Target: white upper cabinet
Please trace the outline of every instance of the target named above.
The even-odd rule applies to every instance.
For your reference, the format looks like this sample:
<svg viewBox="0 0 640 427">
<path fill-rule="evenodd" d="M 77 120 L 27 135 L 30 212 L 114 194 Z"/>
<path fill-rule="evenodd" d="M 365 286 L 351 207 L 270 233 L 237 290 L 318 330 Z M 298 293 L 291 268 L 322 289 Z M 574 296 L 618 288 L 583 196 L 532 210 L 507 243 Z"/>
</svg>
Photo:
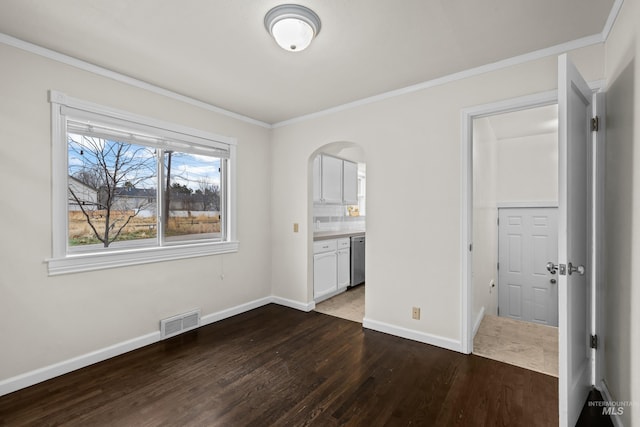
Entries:
<svg viewBox="0 0 640 427">
<path fill-rule="evenodd" d="M 313 203 L 320 203 L 322 200 L 322 194 L 321 190 L 322 186 L 321 170 L 321 155 L 319 155 L 314 158 L 313 163 Z"/>
<path fill-rule="evenodd" d="M 357 164 L 349 161 L 344 160 L 343 163 L 343 203 L 349 205 L 358 205 L 358 175 Z"/>
<path fill-rule="evenodd" d="M 342 186 L 343 160 L 332 156 L 322 155 L 321 191 L 322 197 L 322 202 L 332 204 L 340 204 L 343 202 L 342 191 L 343 190 Z"/>
<path fill-rule="evenodd" d="M 352 205 L 358 204 L 358 177 L 357 164 L 346 160 L 331 156 L 322 154 L 315 157 L 313 161 L 313 202 L 318 203 Z"/>
</svg>

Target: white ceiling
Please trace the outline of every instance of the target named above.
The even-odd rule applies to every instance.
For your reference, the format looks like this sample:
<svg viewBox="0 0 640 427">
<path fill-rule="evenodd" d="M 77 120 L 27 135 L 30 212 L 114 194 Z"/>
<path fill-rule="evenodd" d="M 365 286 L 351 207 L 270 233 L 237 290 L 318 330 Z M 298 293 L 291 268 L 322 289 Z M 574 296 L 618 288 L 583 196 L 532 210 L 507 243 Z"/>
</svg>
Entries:
<svg viewBox="0 0 640 427">
<path fill-rule="evenodd" d="M 527 53 L 602 33 L 615 0 L 321 0 L 301 0 L 297 2 L 314 10 L 322 20 L 321 33 L 307 50 L 296 53 L 286 52 L 278 47 L 265 30 L 263 20 L 267 11 L 281 2 L 272 0 L 1 0 L 0 5 L 0 32 L 27 42 L 53 50 L 266 123 L 275 123 Z"/>
</svg>

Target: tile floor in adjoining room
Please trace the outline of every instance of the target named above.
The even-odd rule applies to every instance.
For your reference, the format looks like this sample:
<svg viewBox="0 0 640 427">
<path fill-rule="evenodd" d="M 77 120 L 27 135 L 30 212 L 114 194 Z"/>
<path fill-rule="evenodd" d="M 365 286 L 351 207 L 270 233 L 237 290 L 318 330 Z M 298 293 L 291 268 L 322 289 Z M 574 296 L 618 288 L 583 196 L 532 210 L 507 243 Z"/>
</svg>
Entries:
<svg viewBox="0 0 640 427">
<path fill-rule="evenodd" d="M 362 323 L 364 318 L 365 296 L 365 286 L 362 284 L 348 290 L 332 298 L 321 302 L 316 305 L 315 311 L 356 322 Z"/>
<path fill-rule="evenodd" d="M 485 315 L 475 336 L 473 346 L 473 354 L 495 360 L 503 362 L 553 376 L 558 377 L 558 328 L 554 327 L 489 315 Z"/>
</svg>

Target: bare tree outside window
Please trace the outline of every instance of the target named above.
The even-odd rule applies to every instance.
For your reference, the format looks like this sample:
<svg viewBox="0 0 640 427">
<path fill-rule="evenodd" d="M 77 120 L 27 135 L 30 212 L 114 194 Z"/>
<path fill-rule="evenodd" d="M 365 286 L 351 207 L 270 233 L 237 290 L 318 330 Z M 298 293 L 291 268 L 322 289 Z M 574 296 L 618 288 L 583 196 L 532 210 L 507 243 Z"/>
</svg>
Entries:
<svg viewBox="0 0 640 427">
<path fill-rule="evenodd" d="M 68 133 L 69 207 L 69 241 L 71 246 L 101 243 L 104 247 L 108 247 L 115 241 L 151 238 L 156 236 L 157 206 L 157 173 L 155 148 L 90 136 Z M 136 221 L 132 221 L 139 217 L 147 218 Z"/>
<path fill-rule="evenodd" d="M 198 188 L 195 192 L 202 204 L 203 210 L 207 210 L 220 211 L 221 208 L 220 203 L 220 189 L 219 185 L 212 183 L 208 178 L 201 178 L 198 183 Z"/>
<path fill-rule="evenodd" d="M 60 92 L 50 91 L 52 134 L 52 182 L 52 256 L 46 261 L 51 275 L 159 262 L 171 259 L 182 259 L 237 251 L 236 196 L 237 143 L 236 139 L 148 117 L 74 98 Z"/>
<path fill-rule="evenodd" d="M 164 220 L 164 238 L 168 241 L 176 241 L 221 238 L 220 174 L 221 159 L 216 157 L 176 151 L 165 151 L 163 164 L 165 177 L 163 214 Z"/>
</svg>

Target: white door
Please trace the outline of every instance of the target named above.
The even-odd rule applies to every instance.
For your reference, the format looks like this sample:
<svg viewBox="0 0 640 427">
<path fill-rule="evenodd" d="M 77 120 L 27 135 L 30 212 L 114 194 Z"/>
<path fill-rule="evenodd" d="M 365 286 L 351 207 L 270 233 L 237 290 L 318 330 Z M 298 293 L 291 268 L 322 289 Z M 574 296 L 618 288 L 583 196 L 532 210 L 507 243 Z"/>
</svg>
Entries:
<svg viewBox="0 0 640 427">
<path fill-rule="evenodd" d="M 589 308 L 589 284 L 587 280 L 590 268 L 588 255 L 590 202 L 589 194 L 589 151 L 592 135 L 590 124 L 592 113 L 592 92 L 577 70 L 564 54 L 559 57 L 558 90 L 559 120 L 559 202 L 558 277 L 560 313 L 559 320 L 559 426 L 574 426 L 585 402 L 591 385 L 590 372 L 591 351 L 589 343 L 591 316 Z"/>
<path fill-rule="evenodd" d="M 557 219 L 558 212 L 556 208 L 500 208 L 499 213 L 499 257 L 498 285 L 499 291 L 498 312 L 499 316 L 553 326 L 558 326 L 558 299 L 557 276 L 546 269 L 547 260 L 557 260 L 558 248 Z"/>
</svg>

